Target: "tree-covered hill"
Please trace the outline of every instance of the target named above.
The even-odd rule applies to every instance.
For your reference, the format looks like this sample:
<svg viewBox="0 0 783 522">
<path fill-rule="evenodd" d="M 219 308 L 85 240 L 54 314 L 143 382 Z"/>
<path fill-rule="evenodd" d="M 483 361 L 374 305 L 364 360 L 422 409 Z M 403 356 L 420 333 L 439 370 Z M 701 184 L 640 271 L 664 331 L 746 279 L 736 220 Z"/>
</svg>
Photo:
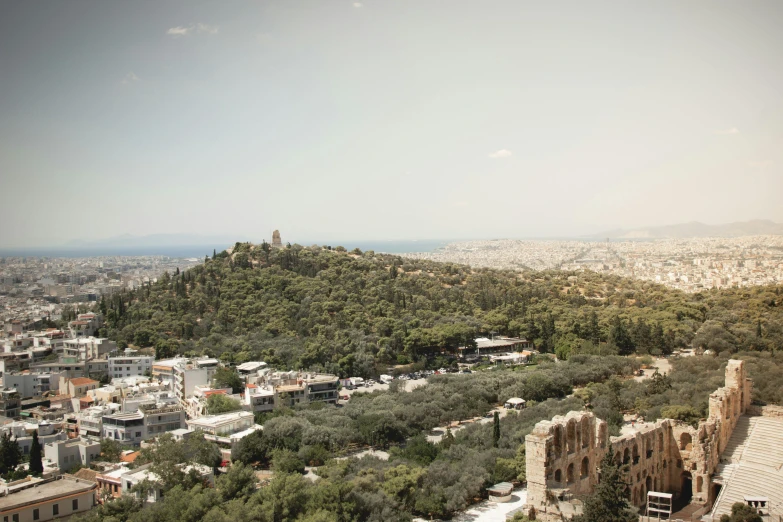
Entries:
<svg viewBox="0 0 783 522">
<path fill-rule="evenodd" d="M 216 254 L 201 265 L 181 273 L 163 275 L 157 282 L 131 292 L 117 293 L 99 304 L 107 319 L 107 335 L 125 345 L 154 346 L 159 357 L 183 353 L 203 353 L 238 362 L 259 358 L 279 367 L 322 369 L 344 375 L 370 375 L 390 364 L 412 362 L 429 353 L 450 352 L 481 334 L 523 336 L 535 341 L 537 347 L 566 358 L 572 353 L 663 353 L 692 344 L 717 351 L 774 350 L 783 346 L 783 287 L 759 287 L 688 294 L 650 283 L 585 272 L 513 272 L 410 259 L 371 252 L 347 252 L 342 248 L 293 246 L 277 250 L 266 244 L 237 243 L 230 251 Z"/>
</svg>

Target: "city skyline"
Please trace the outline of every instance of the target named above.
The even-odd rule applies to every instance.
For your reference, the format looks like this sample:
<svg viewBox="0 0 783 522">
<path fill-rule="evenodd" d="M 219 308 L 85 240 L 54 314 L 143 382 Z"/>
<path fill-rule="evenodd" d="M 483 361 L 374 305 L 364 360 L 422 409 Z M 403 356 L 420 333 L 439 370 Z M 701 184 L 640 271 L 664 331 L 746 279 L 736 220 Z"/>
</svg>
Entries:
<svg viewBox="0 0 783 522">
<path fill-rule="evenodd" d="M 778 94 L 783 88 L 783 35 L 778 29 L 783 12 L 780 2 L 660 2 L 643 8 L 616 2 L 572 3 L 568 9 L 544 4 L 450 2 L 448 7 L 418 2 L 187 2 L 115 4 L 86 1 L 4 3 L 0 21 L 0 192 L 8 196 L 0 210 L 4 246 L 27 247 L 132 234 L 177 233 L 260 238 L 275 227 L 292 239 L 313 240 L 582 236 L 606 230 L 696 221 L 711 223 L 764 219 L 783 222 L 776 195 L 783 192 L 783 102 Z M 60 228 L 64 213 L 83 224 L 78 231 Z M 41 195 L 52 196 L 47 205 L 33 204 Z"/>
</svg>

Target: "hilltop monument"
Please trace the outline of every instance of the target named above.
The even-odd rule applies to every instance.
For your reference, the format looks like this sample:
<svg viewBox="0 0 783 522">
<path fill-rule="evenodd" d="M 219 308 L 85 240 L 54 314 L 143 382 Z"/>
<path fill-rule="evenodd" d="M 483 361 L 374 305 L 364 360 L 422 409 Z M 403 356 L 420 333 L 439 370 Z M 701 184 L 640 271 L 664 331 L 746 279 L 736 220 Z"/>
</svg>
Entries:
<svg viewBox="0 0 783 522">
<path fill-rule="evenodd" d="M 274 230 L 273 234 L 272 235 L 272 246 L 277 248 L 281 248 L 283 247 L 279 230 Z"/>
</svg>

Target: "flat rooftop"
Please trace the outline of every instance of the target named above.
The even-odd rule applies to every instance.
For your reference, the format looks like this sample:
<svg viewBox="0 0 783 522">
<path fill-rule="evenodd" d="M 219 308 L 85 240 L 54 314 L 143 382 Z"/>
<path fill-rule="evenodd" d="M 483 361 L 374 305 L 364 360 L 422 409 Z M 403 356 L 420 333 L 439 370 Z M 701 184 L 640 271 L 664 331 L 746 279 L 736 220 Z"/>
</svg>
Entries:
<svg viewBox="0 0 783 522">
<path fill-rule="evenodd" d="M 12 493 L 7 496 L 0 497 L 0 513 L 10 510 L 14 510 L 27 504 L 33 504 L 89 491 L 98 487 L 93 483 L 68 479 L 63 479 L 40 484 L 36 486 Z"/>
<path fill-rule="evenodd" d="M 212 426 L 210 427 L 218 426 L 222 424 L 248 418 L 253 418 L 253 414 L 246 411 L 239 411 L 237 412 L 233 412 L 217 415 L 204 416 L 187 421 L 188 425 L 205 426 Z"/>
</svg>

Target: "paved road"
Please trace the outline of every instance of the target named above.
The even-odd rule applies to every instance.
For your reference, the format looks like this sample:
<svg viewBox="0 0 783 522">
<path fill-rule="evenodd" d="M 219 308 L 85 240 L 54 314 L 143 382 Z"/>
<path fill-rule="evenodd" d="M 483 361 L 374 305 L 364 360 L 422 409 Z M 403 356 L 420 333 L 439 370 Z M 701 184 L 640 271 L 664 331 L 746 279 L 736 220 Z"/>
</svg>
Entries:
<svg viewBox="0 0 783 522">
<path fill-rule="evenodd" d="M 437 443 L 441 441 L 446 432 L 447 426 L 435 428 L 427 435 L 427 440 L 433 443 Z M 451 428 L 452 434 L 453 434 L 469 425 L 473 423 L 468 420 L 456 425 L 456 422 L 452 424 Z M 498 411 L 501 418 L 505 416 L 509 410 L 507 410 L 503 407 L 498 407 L 489 411 Z M 475 422 L 483 424 L 493 422 L 493 417 L 485 417 Z"/>
<path fill-rule="evenodd" d="M 340 391 L 340 396 L 346 395 L 350 396 L 356 393 L 367 393 L 378 390 L 386 391 L 390 387 L 386 384 L 382 384 L 376 381 L 376 383 L 368 387 L 363 386 L 350 390 L 343 388 Z M 419 379 L 415 380 L 403 380 L 405 391 L 410 391 L 418 387 L 426 385 L 427 383 L 426 379 Z"/>
<path fill-rule="evenodd" d="M 633 378 L 638 381 L 642 381 L 650 378 L 654 373 L 656 368 L 662 374 L 667 374 L 671 372 L 672 368 L 671 364 L 669 360 L 665 358 L 656 358 L 653 365 L 655 367 L 652 369 L 644 369 L 644 376 L 637 376 Z"/>
</svg>

